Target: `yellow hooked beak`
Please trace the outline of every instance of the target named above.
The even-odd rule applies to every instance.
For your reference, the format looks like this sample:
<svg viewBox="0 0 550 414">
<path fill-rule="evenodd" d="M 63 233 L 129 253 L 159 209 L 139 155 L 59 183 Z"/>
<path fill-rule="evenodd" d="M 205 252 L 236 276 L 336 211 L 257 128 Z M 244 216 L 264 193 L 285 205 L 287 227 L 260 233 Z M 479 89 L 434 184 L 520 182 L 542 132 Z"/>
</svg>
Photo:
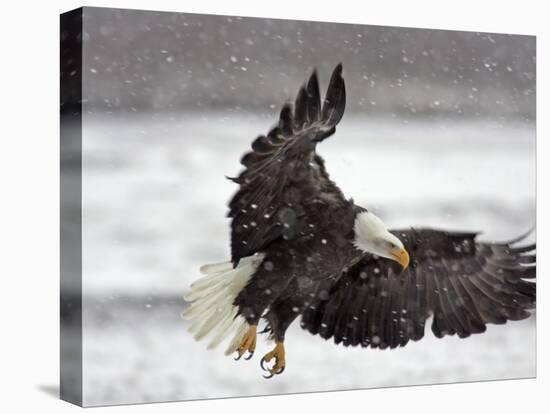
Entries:
<svg viewBox="0 0 550 414">
<path fill-rule="evenodd" d="M 408 252 L 403 248 L 400 248 L 396 247 L 390 250 L 390 254 L 394 259 L 396 261 L 405 269 L 408 267 L 410 259 Z"/>
</svg>

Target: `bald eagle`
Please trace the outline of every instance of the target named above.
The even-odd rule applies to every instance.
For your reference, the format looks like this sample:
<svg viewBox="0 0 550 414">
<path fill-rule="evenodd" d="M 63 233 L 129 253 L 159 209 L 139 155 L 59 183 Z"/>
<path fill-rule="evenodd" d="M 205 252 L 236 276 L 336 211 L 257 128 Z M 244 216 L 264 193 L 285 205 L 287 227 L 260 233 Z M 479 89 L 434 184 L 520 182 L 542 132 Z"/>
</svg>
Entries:
<svg viewBox="0 0 550 414">
<path fill-rule="evenodd" d="M 527 318 L 535 305 L 536 287 L 536 244 L 518 245 L 526 235 L 504 243 L 481 242 L 476 239 L 477 233 L 415 228 L 388 230 L 381 219 L 371 211 L 346 198 L 327 173 L 323 159 L 316 152 L 317 145 L 333 134 L 344 113 L 346 94 L 341 63 L 332 72 L 325 99 L 321 102 L 316 71 L 299 90 L 293 107 L 289 104 L 283 105 L 278 123 L 266 136 L 260 135 L 241 159 L 244 170 L 231 180 L 240 186 L 229 203 L 228 216 L 231 220 L 231 262 L 204 265 L 200 270 L 204 277 L 193 283 L 185 298 L 190 304 L 182 316 L 191 320 L 189 331 L 199 340 L 210 335 L 209 349 L 215 347 L 227 337 L 231 337 L 226 353 L 250 359 L 255 351 L 257 328 L 261 318 L 266 322 L 265 330 L 275 342 L 275 348 L 261 359 L 261 366 L 269 377 L 282 373 L 286 366 L 284 342 L 286 330 L 297 317 L 301 318 L 301 328 L 342 345 L 389 349 L 405 346 L 410 340 L 417 341 L 424 337 L 426 321 L 432 316 L 431 331 L 438 337 L 455 334 L 462 338 L 485 331 L 488 323 L 499 324 Z"/>
</svg>

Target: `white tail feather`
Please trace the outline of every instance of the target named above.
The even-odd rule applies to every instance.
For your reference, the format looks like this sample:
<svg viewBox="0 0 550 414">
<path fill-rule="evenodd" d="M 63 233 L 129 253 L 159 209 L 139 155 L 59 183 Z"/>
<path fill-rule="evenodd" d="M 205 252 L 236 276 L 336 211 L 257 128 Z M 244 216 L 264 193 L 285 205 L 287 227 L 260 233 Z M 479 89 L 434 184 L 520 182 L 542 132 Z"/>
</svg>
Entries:
<svg viewBox="0 0 550 414">
<path fill-rule="evenodd" d="M 226 271 L 231 270 L 233 269 L 231 262 L 223 262 L 225 263 L 208 264 L 201 266 L 200 271 L 201 274 L 205 274 L 206 275 L 211 274 L 215 274 Z"/>
<path fill-rule="evenodd" d="M 226 356 L 230 355 L 237 349 L 240 344 L 243 337 L 248 329 L 248 325 L 245 319 L 240 316 L 236 317 L 243 321 L 237 325 L 236 333 L 226 349 L 225 354 Z"/>
<path fill-rule="evenodd" d="M 238 266 L 234 269 L 231 262 L 204 265 L 199 270 L 205 276 L 192 284 L 190 290 L 184 294 L 184 300 L 192 302 L 182 314 L 182 318 L 191 320 L 188 330 L 197 340 L 201 340 L 212 333 L 212 338 L 207 347 L 208 349 L 212 349 L 219 345 L 222 341 L 232 334 L 234 335 L 225 351 L 226 355 L 233 353 L 239 345 L 248 328 L 248 324 L 244 318 L 237 315 L 238 309 L 232 304 L 240 291 L 244 288 L 263 260 L 263 253 L 240 259 Z"/>
<path fill-rule="evenodd" d="M 192 293 L 197 294 L 203 291 L 203 290 L 211 288 L 219 283 L 222 283 L 227 272 L 223 272 L 221 273 L 207 276 L 199 280 L 191 285 L 191 291 L 186 294 L 188 295 Z M 191 300 L 193 299 L 188 299 Z"/>
<path fill-rule="evenodd" d="M 206 349 L 213 349 L 219 345 L 227 335 L 230 330 L 231 330 L 232 326 L 238 323 L 235 317 L 237 314 L 237 310 L 235 307 L 231 312 L 227 314 L 217 331 L 216 335 L 212 339 L 208 345 Z"/>
</svg>

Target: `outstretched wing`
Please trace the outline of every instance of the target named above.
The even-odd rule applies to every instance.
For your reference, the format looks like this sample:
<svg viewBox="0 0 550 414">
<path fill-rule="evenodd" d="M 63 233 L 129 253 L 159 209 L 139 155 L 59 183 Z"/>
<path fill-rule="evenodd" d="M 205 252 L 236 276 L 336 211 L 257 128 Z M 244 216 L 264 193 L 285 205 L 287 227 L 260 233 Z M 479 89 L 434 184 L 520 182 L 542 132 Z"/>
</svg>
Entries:
<svg viewBox="0 0 550 414">
<path fill-rule="evenodd" d="M 340 63 L 333 72 L 323 104 L 321 104 L 317 74 L 313 72 L 307 84 L 300 88 L 293 108 L 288 104 L 282 107 L 278 124 L 265 136 L 259 136 L 252 144 L 252 150 L 242 157 L 241 162 L 246 168 L 233 181 L 239 184 L 240 188 L 229 203 L 232 233 L 231 238 L 232 261 L 235 265 L 242 258 L 259 251 L 272 241 L 280 237 L 292 239 L 303 230 L 303 217 L 312 210 L 338 205 L 346 202 L 340 190 L 330 179 L 325 169 L 323 160 L 315 152 L 316 144 L 334 133 L 337 124 L 343 115 L 345 106 L 345 87 L 342 75 L 342 66 Z"/>
<path fill-rule="evenodd" d="M 402 240 L 412 259 L 410 267 L 401 273 L 398 263 L 367 256 L 347 270 L 338 281 L 331 286 L 320 286 L 317 297 L 302 315 L 302 328 L 327 339 L 333 336 L 335 343 L 383 349 L 406 345 L 409 340 L 420 340 L 424 335 L 424 329 L 427 318 L 433 315 L 432 330 L 437 337 L 456 334 L 463 339 L 471 334 L 484 332 L 488 323 L 503 324 L 508 320 L 520 320 L 528 317 L 535 304 L 536 283 L 530 280 L 536 278 L 536 265 L 535 244 L 518 247 L 519 238 L 510 242 L 498 244 L 477 242 L 475 233 L 455 233 L 432 230 L 410 230 L 393 232 Z"/>
</svg>

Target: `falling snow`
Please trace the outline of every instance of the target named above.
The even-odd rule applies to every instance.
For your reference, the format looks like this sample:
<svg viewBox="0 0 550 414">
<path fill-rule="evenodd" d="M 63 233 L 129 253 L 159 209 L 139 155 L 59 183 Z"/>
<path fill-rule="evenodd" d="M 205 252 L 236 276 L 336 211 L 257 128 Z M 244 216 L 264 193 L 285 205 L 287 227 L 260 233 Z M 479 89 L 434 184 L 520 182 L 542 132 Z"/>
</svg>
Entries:
<svg viewBox="0 0 550 414">
<path fill-rule="evenodd" d="M 84 87 L 85 131 L 83 215 L 84 269 L 84 382 L 87 404 L 111 404 L 273 393 L 273 384 L 260 378 L 257 364 L 240 364 L 193 341 L 179 315 L 185 306 L 180 296 L 197 276 L 200 265 L 229 260 L 229 232 L 226 203 L 237 187 L 223 177 L 239 173 L 238 161 L 253 139 L 274 124 L 280 104 L 291 99 L 311 68 L 316 67 L 324 90 L 338 49 L 348 88 L 346 112 L 335 139 L 318 146 L 332 178 L 349 198 L 377 212 L 391 227 L 426 226 L 484 231 L 483 240 L 511 238 L 534 224 L 535 176 L 535 68 L 534 39 L 529 37 L 344 25 L 327 31 L 321 23 L 282 22 L 167 13 L 153 14 L 88 8 Z M 277 381 L 276 393 L 534 376 L 534 318 L 501 326 L 490 326 L 487 333 L 462 340 L 455 337 L 438 340 L 427 330 L 426 339 L 391 352 L 341 348 L 303 331 L 296 322 L 287 333 L 288 367 Z M 255 221 L 246 224 L 256 230 L 272 216 L 259 210 Z M 277 272 L 271 261 L 262 263 L 266 271 Z M 298 277 L 299 286 L 310 286 L 310 278 Z M 400 310 L 394 317 L 401 321 L 408 316 Z M 260 342 L 256 354 L 269 350 Z M 292 228 L 292 214 L 284 224 Z M 465 252 L 472 246 L 455 246 Z"/>
</svg>

